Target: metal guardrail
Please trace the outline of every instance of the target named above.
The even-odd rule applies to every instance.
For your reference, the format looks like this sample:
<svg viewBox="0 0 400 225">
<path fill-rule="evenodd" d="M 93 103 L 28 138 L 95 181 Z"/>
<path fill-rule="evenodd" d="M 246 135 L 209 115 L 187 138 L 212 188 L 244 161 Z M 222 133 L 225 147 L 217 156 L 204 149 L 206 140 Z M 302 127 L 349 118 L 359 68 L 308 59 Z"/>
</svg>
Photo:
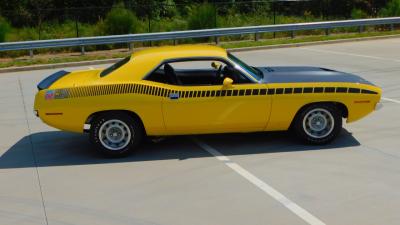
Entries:
<svg viewBox="0 0 400 225">
<path fill-rule="evenodd" d="M 83 54 L 84 52 L 84 46 L 123 43 L 130 43 L 146 41 L 173 40 L 191 38 L 214 37 L 216 38 L 216 42 L 218 43 L 218 37 L 225 36 L 247 34 L 255 34 L 255 39 L 258 40 L 258 33 L 277 32 L 292 32 L 292 36 L 294 36 L 294 32 L 297 31 L 321 29 L 325 29 L 327 35 L 329 35 L 329 30 L 334 28 L 353 27 L 359 27 L 361 33 L 364 26 L 383 25 L 391 25 L 392 30 L 394 24 L 400 24 L 400 17 L 391 17 L 389 18 L 365 19 L 352 20 L 332 21 L 320 22 L 272 25 L 226 28 L 197 30 L 151 33 L 104 36 L 75 38 L 58 39 L 16 42 L 10 42 L 0 43 L 0 51 L 26 50 L 30 50 L 31 57 L 33 54 L 33 49 L 51 48 L 66 47 L 81 46 Z"/>
</svg>

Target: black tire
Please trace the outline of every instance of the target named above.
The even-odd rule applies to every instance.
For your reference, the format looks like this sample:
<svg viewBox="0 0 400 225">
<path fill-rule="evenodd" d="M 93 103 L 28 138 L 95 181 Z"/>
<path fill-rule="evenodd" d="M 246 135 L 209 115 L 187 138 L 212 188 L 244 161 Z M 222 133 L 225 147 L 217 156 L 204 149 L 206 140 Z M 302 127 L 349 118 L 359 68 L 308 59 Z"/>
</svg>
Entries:
<svg viewBox="0 0 400 225">
<path fill-rule="evenodd" d="M 119 112 L 109 112 L 96 116 L 91 124 L 90 135 L 90 142 L 94 145 L 95 149 L 103 155 L 107 157 L 121 157 L 126 156 L 134 152 L 137 147 L 141 142 L 143 138 L 144 134 L 144 130 L 138 118 L 133 117 L 127 113 Z M 121 139 L 121 141 L 115 140 L 110 140 L 114 138 L 115 139 Z"/>
<path fill-rule="evenodd" d="M 297 137 L 301 139 L 304 143 L 311 144 L 320 145 L 327 144 L 334 140 L 338 135 L 342 129 L 342 112 L 333 104 L 327 104 L 322 103 L 318 104 L 313 104 L 305 107 L 296 115 L 294 123 L 293 129 Z M 322 129 L 324 124 L 326 127 Z M 321 131 L 315 131 L 321 129 Z M 321 126 L 316 126 L 322 124 Z"/>
</svg>

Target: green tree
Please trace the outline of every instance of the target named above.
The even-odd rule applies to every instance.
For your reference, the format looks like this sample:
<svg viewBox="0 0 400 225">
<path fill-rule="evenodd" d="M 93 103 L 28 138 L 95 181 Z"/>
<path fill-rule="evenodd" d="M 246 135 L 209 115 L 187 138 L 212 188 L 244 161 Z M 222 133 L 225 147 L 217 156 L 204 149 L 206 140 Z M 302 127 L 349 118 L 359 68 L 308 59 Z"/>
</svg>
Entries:
<svg viewBox="0 0 400 225">
<path fill-rule="evenodd" d="M 160 7 L 159 17 L 166 17 L 171 18 L 178 15 L 178 13 L 176 5 L 174 1 L 175 0 L 164 0 L 162 3 L 162 7 Z"/>
<path fill-rule="evenodd" d="M 351 13 L 351 18 L 354 19 L 363 19 L 368 17 L 367 12 L 366 14 L 363 10 L 356 8 L 354 8 Z"/>
<path fill-rule="evenodd" d="M 9 24 L 4 18 L 0 16 L 0 42 L 4 42 L 6 37 L 6 35 L 10 29 L 10 25 Z"/>
<path fill-rule="evenodd" d="M 188 20 L 188 28 L 191 30 L 201 29 L 214 28 L 216 27 L 215 20 L 216 22 L 216 17 L 215 8 L 212 4 L 206 3 L 204 3 L 200 5 L 195 5 L 191 11 Z"/>
<path fill-rule="evenodd" d="M 136 16 L 133 12 L 129 10 L 124 7 L 124 4 L 121 3 L 116 5 L 115 6 L 107 15 L 104 21 L 104 30 L 106 34 L 113 35 L 124 34 L 135 33 L 138 31 L 139 23 L 140 23 Z"/>
<path fill-rule="evenodd" d="M 380 15 L 385 17 L 398 16 L 400 15 L 400 0 L 391 0 L 379 13 Z"/>
</svg>

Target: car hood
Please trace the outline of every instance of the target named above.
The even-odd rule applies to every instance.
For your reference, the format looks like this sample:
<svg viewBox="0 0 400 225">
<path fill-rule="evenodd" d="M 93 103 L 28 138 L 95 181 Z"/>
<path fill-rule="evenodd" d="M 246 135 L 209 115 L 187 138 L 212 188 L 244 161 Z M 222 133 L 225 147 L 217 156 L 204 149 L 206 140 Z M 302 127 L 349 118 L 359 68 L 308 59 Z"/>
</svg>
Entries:
<svg viewBox="0 0 400 225">
<path fill-rule="evenodd" d="M 262 80 L 263 83 L 282 83 L 315 82 L 339 82 L 360 83 L 364 84 L 373 85 L 373 84 L 359 76 L 353 74 L 341 72 L 329 69 L 316 67 L 307 67 L 291 66 L 289 67 L 257 67 L 263 74 L 264 76 Z"/>
</svg>

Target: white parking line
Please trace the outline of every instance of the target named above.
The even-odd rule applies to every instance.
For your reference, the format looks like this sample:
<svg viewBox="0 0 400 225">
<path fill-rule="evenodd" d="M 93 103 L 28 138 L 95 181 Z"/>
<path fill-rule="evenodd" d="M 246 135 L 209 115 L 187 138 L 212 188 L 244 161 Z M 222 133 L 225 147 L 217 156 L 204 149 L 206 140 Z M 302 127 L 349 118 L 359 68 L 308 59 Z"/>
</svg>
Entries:
<svg viewBox="0 0 400 225">
<path fill-rule="evenodd" d="M 334 51 L 330 50 L 323 50 L 319 49 L 311 48 L 302 47 L 302 49 L 303 49 L 316 52 L 325 53 L 341 55 L 353 56 L 358 57 L 368 58 L 372 59 L 388 61 L 396 62 L 400 62 L 400 60 L 396 59 L 387 58 L 374 56 L 366 55 L 357 54 L 345 52 Z"/>
<path fill-rule="evenodd" d="M 306 222 L 311 225 L 324 225 L 326 224 L 289 199 L 272 187 L 246 170 L 242 167 L 236 163 L 231 161 L 227 156 L 225 156 L 215 149 L 207 144 L 193 137 L 194 142 L 195 142 L 202 148 L 218 159 L 218 160 L 223 162 L 224 164 L 256 186 L 260 189 L 283 205 L 296 215 L 302 219 Z"/>
<path fill-rule="evenodd" d="M 381 99 L 387 101 L 400 104 L 400 101 L 398 100 L 393 99 L 389 98 L 382 97 Z"/>
</svg>

